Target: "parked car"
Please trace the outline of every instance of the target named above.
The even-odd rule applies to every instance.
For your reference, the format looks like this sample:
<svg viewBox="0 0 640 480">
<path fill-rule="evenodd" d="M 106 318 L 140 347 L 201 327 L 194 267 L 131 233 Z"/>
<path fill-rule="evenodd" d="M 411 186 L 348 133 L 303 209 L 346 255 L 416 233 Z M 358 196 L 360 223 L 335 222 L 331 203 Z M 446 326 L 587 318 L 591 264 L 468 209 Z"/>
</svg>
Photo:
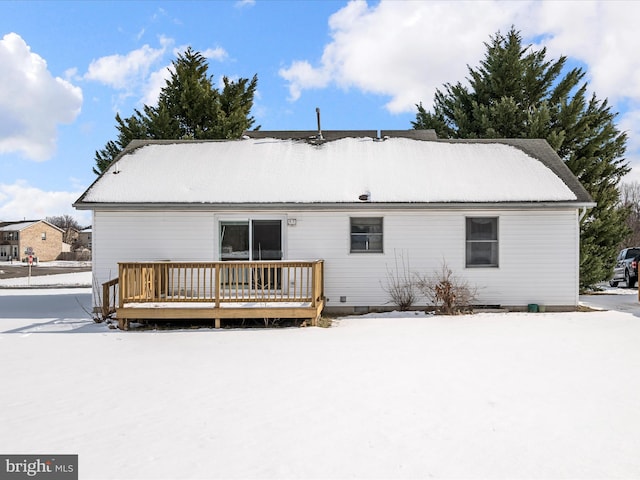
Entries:
<svg viewBox="0 0 640 480">
<path fill-rule="evenodd" d="M 625 282 L 628 288 L 632 288 L 635 286 L 638 279 L 638 262 L 640 259 L 640 247 L 633 247 L 621 250 L 617 257 L 613 276 L 609 283 L 613 287 L 617 287 L 620 282 Z"/>
</svg>

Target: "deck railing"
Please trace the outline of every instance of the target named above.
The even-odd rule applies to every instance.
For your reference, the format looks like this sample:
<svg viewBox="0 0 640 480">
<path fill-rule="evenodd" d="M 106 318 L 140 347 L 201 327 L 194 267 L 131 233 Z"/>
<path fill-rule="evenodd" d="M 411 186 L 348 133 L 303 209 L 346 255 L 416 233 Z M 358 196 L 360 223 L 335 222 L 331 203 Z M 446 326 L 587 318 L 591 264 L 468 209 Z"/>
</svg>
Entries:
<svg viewBox="0 0 640 480">
<path fill-rule="evenodd" d="M 309 303 L 312 307 L 323 299 L 323 261 L 270 261 L 178 262 L 119 262 L 119 308 L 129 303 L 213 302 L 217 308 L 221 303 L 234 302 L 284 302 Z"/>
<path fill-rule="evenodd" d="M 116 307 L 118 295 L 119 284 L 119 280 L 120 279 L 116 278 L 102 284 L 102 293 L 101 300 L 102 298 L 101 314 L 103 319 L 107 318 L 112 314 L 116 312 Z"/>
</svg>

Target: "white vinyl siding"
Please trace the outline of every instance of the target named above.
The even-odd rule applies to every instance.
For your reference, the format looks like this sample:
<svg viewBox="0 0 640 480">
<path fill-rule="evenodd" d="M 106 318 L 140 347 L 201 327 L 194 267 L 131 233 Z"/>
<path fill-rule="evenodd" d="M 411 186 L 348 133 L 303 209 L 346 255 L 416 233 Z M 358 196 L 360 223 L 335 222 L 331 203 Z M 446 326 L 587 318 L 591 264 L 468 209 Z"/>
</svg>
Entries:
<svg viewBox="0 0 640 480">
<path fill-rule="evenodd" d="M 372 216 L 384 216 L 385 252 L 381 255 L 349 255 L 349 239 L 338 233 L 349 229 L 349 213 L 310 212 L 297 215 L 297 226 L 288 228 L 289 259 L 321 258 L 325 260 L 325 290 L 329 306 L 368 306 L 387 307 L 391 306 L 384 288 L 389 269 L 395 268 L 396 258 L 409 265 L 410 270 L 429 276 L 445 262 L 456 274 L 478 287 L 478 303 L 488 305 L 519 306 L 535 303 L 551 306 L 577 306 L 578 292 L 578 234 L 577 213 L 574 209 L 535 211 L 490 211 L 474 212 L 475 216 L 500 217 L 500 268 L 471 269 L 465 268 L 465 222 L 468 212 L 440 211 L 417 213 L 409 211 L 399 212 L 371 212 Z M 346 297 L 346 302 L 340 302 L 340 297 Z"/>
<path fill-rule="evenodd" d="M 283 258 L 293 260 L 310 260 L 321 259 L 325 260 L 325 293 L 328 307 L 361 306 L 387 308 L 393 307 L 384 288 L 389 271 L 404 262 L 414 272 L 429 276 L 445 262 L 454 272 L 478 288 L 478 303 L 488 305 L 521 306 L 533 303 L 550 306 L 576 306 L 578 298 L 579 233 L 577 208 L 504 210 L 494 209 L 468 211 L 460 209 L 424 210 L 367 210 L 366 216 L 384 218 L 384 253 L 373 255 L 350 254 L 350 218 L 364 215 L 358 211 L 317 211 L 273 212 L 263 217 L 283 219 Z M 218 220 L 231 218 L 247 218 L 251 213 L 239 211 L 231 213 L 173 211 L 163 212 L 144 211 L 134 212 L 98 211 L 94 213 L 94 274 L 100 283 L 117 276 L 117 262 L 155 260 L 204 261 L 218 260 Z M 465 250 L 466 246 L 465 219 L 470 216 L 499 217 L 499 268 L 465 268 Z"/>
<path fill-rule="evenodd" d="M 212 214 L 207 212 L 170 211 L 166 212 L 143 211 L 139 212 L 105 211 L 96 211 L 94 215 L 93 232 L 93 272 L 97 280 L 102 282 L 118 276 L 117 263 L 131 261 L 158 261 L 162 260 L 181 261 L 210 261 L 217 260 L 217 252 L 214 256 L 217 232 Z"/>
</svg>

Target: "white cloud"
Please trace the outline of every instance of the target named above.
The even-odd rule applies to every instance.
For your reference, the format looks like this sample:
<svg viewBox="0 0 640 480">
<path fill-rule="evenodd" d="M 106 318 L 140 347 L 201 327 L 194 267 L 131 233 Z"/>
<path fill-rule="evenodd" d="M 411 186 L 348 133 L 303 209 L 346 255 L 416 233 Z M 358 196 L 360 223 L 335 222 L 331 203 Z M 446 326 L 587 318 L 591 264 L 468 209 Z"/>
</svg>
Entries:
<svg viewBox="0 0 640 480">
<path fill-rule="evenodd" d="M 205 58 L 220 61 L 222 61 L 228 57 L 226 50 L 220 47 L 213 48 L 207 49 L 201 52 L 201 53 Z"/>
<path fill-rule="evenodd" d="M 445 83 L 463 79 L 467 73 L 466 64 L 477 64 L 484 52 L 483 42 L 488 40 L 489 35 L 513 21 L 520 6 L 529 3 L 477 2 L 425 2 L 383 1 L 373 7 L 360 0 L 354 0 L 330 17 L 329 24 L 332 40 L 325 48 L 318 66 L 314 66 L 307 60 L 295 60 L 289 67 L 280 70 L 280 75 L 289 82 L 290 99 L 296 100 L 305 89 L 320 88 L 333 84 L 346 89 L 354 87 L 366 92 L 391 96 L 387 109 L 392 112 L 414 111 L 416 102 L 431 103 L 435 89 Z"/>
<path fill-rule="evenodd" d="M 166 85 L 166 81 L 170 78 L 171 74 L 170 65 L 168 65 L 150 74 L 143 89 L 143 97 L 141 102 L 146 105 L 157 105 L 159 95 L 162 88 Z"/>
<path fill-rule="evenodd" d="M 297 59 L 279 73 L 288 82 L 290 97 L 294 101 L 307 89 L 322 88 L 332 85 L 385 95 L 391 98 L 386 107 L 392 112 L 411 111 L 419 100 L 431 105 L 435 89 L 447 82 L 463 81 L 468 75 L 467 65 L 476 66 L 485 53 L 484 43 L 499 30 L 505 33 L 513 24 L 527 38 L 542 37 L 551 58 L 567 55 L 585 62 L 588 67 L 590 87 L 601 97 L 616 99 L 625 97 L 640 98 L 640 39 L 635 25 L 640 17 L 640 2 L 614 1 L 587 1 L 578 3 L 571 1 L 538 2 L 526 1 L 443 2 L 383 1 L 372 7 L 362 0 L 353 0 L 329 18 L 330 39 L 317 66 L 309 59 Z"/>
<path fill-rule="evenodd" d="M 564 55 L 580 60 L 587 65 L 590 87 L 600 98 L 607 97 L 613 101 L 626 97 L 640 99 L 640 38 L 637 33 L 637 20 L 640 16 L 640 2 L 618 1 L 582 1 L 577 9 L 576 2 L 542 2 L 529 16 L 526 31 L 544 33 L 544 44 L 553 58 Z"/>
<path fill-rule="evenodd" d="M 162 60 L 169 47 L 173 44 L 172 40 L 165 37 L 160 37 L 160 48 L 153 48 L 146 44 L 140 48 L 132 51 L 125 55 L 116 54 L 99 58 L 91 62 L 87 72 L 84 76 L 85 79 L 97 81 L 118 90 L 128 91 L 145 82 L 153 65 Z"/>
<path fill-rule="evenodd" d="M 78 77 L 78 71 L 76 67 L 73 67 L 66 70 L 65 69 L 64 75 L 64 79 L 70 82 L 79 80 L 82 79 Z"/>
<path fill-rule="evenodd" d="M 84 75 L 84 79 L 97 81 L 119 91 L 118 103 L 131 96 L 138 97 L 140 104 L 152 105 L 156 104 L 160 91 L 165 85 L 171 74 L 171 64 L 166 62 L 169 55 L 176 57 L 187 49 L 186 45 L 174 46 L 174 40 L 167 37 L 160 37 L 160 48 L 153 48 L 147 44 L 126 54 L 116 54 L 100 58 L 91 62 L 87 71 Z M 200 52 L 205 58 L 222 61 L 228 58 L 228 52 L 220 46 L 204 50 Z M 156 67 L 164 61 L 165 65 L 160 68 Z"/>
<path fill-rule="evenodd" d="M 637 129 L 640 124 L 640 105 L 637 105 L 635 109 L 630 110 L 617 119 L 617 124 L 619 129 L 624 132 L 630 133 Z M 627 143 L 627 148 L 635 150 L 640 150 L 640 136 L 633 136 Z"/>
<path fill-rule="evenodd" d="M 331 73 L 328 69 L 322 68 L 313 68 L 310 63 L 306 61 L 294 61 L 289 68 L 280 70 L 279 73 L 282 77 L 290 82 L 289 90 L 290 96 L 290 100 L 294 101 L 300 98 L 303 89 L 325 88 L 331 82 Z"/>
<path fill-rule="evenodd" d="M 630 110 L 620 117 L 617 122 L 618 128 L 622 131 L 628 133 L 627 152 L 626 159 L 632 168 L 631 172 L 625 177 L 625 181 L 640 181 L 640 105 L 636 105 L 635 108 Z"/>
<path fill-rule="evenodd" d="M 613 111 L 622 112 L 616 120 L 619 129 L 628 133 L 626 158 L 632 169 L 625 180 L 640 180 L 640 54 L 640 37 L 637 33 L 637 20 L 640 16 L 640 2 L 611 1 L 582 1 L 577 9 L 575 2 L 565 1 L 543 2 L 532 9 L 521 30 L 531 36 L 543 33 L 543 41 L 536 47 L 546 46 L 550 58 L 557 58 L 562 55 L 584 62 L 590 92 L 594 92 L 599 99 L 609 99 Z"/>
<path fill-rule="evenodd" d="M 498 31 L 505 33 L 513 26 L 521 32 L 525 44 L 541 41 L 534 48 L 547 47 L 547 60 L 556 59 L 563 55 L 585 63 L 589 90 L 602 100 L 608 98 L 612 104 L 612 110 L 624 113 L 618 120 L 620 129 L 627 131 L 629 136 L 627 160 L 640 173 L 640 50 L 637 22 L 640 17 L 640 2 L 612 0 L 568 1 L 432 1 L 426 2 L 391 0 L 383 0 L 371 6 L 363 0 L 353 0 L 330 17 L 328 24 L 331 40 L 325 45 L 321 59 L 296 59 L 278 73 L 288 82 L 289 99 L 294 102 L 307 90 L 331 87 L 352 88 L 389 97 L 386 107 L 390 113 L 415 112 L 415 103 L 424 102 L 426 109 L 431 107 L 435 90 L 447 83 L 465 82 L 468 75 L 467 65 L 477 68 L 486 51 L 485 43 Z"/>
<path fill-rule="evenodd" d="M 238 8 L 240 8 L 251 7 L 255 5 L 255 0 L 237 0 L 235 3 L 235 7 Z"/>
<path fill-rule="evenodd" d="M 86 211 L 78 211 L 71 206 L 79 197 L 84 190 L 80 188 L 77 192 L 55 191 L 45 191 L 29 185 L 25 180 L 18 180 L 12 184 L 6 184 L 0 183 L 0 220 L 9 221 L 28 219 L 43 219 L 48 216 L 71 215 L 82 225 L 91 225 L 91 213 Z"/>
<path fill-rule="evenodd" d="M 55 153 L 58 124 L 68 124 L 73 122 L 80 112 L 82 101 L 82 90 L 68 81 L 52 75 L 49 71 L 45 60 L 33 52 L 23 39 L 15 33 L 9 33 L 0 40 L 0 122 L 0 153 L 21 152 L 26 158 L 38 161 L 47 160 Z"/>
</svg>

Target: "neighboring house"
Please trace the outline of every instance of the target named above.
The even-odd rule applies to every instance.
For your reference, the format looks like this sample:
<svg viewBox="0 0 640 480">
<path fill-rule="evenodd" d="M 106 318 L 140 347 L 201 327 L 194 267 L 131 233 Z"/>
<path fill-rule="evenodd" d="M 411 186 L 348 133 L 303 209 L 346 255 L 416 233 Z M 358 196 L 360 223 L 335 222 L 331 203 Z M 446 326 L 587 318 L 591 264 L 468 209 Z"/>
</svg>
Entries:
<svg viewBox="0 0 640 480">
<path fill-rule="evenodd" d="M 64 242 L 70 245 L 73 245 L 77 243 L 79 236 L 79 230 L 73 227 L 68 227 L 64 233 L 63 238 L 63 242 Z"/>
<path fill-rule="evenodd" d="M 385 289 L 389 274 L 405 267 L 428 276 L 445 263 L 459 276 L 478 288 L 478 304 L 520 308 L 536 302 L 550 309 L 572 309 L 578 305 L 580 219 L 595 203 L 546 141 L 521 139 L 469 140 L 438 140 L 433 131 L 391 131 L 307 132 L 248 132 L 243 140 L 215 141 L 134 141 L 73 205 L 80 210 L 93 210 L 93 266 L 96 283 L 103 283 L 117 276 L 119 262 L 166 260 L 187 262 L 231 260 L 324 260 L 325 309 L 346 312 L 394 308 Z"/>
<path fill-rule="evenodd" d="M 92 227 L 86 227 L 78 232 L 76 242 L 75 244 L 77 248 L 75 248 L 81 250 L 85 249 L 92 250 Z"/>
<path fill-rule="evenodd" d="M 30 253 L 39 261 L 51 261 L 57 259 L 63 250 L 63 230 L 43 220 L 0 222 L 0 261 L 18 260 L 25 260 Z"/>
</svg>

